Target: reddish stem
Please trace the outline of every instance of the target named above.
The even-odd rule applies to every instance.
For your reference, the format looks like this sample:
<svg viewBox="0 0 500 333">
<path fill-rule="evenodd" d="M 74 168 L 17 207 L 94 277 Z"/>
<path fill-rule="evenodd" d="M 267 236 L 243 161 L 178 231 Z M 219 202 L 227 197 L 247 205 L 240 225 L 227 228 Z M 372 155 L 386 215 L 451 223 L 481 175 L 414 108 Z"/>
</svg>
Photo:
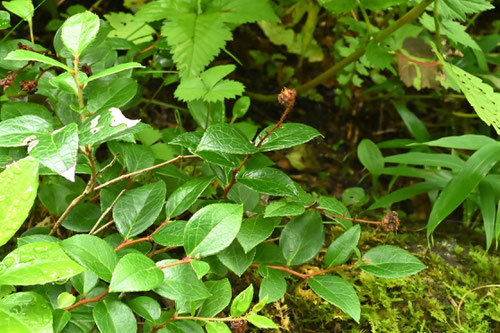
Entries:
<svg viewBox="0 0 500 333">
<path fill-rule="evenodd" d="M 109 289 L 106 289 L 103 293 L 98 296 L 91 298 L 87 299 L 83 298 L 78 302 L 72 305 L 65 308 L 66 311 L 70 311 L 82 305 L 93 302 L 97 302 L 101 300 L 103 298 L 109 293 Z"/>
<path fill-rule="evenodd" d="M 189 257 L 186 257 L 182 259 L 176 262 L 175 262 L 160 266 L 156 266 L 160 269 L 163 269 L 179 265 L 189 263 L 193 261 L 193 259 Z"/>
<path fill-rule="evenodd" d="M 125 247 L 133 244 L 142 242 L 147 241 L 152 241 L 153 239 L 153 235 L 157 233 L 161 228 L 170 222 L 171 221 L 167 219 L 154 230 L 150 235 L 140 238 L 132 240 L 124 240 L 121 244 L 117 246 L 114 250 L 117 251 Z"/>
</svg>

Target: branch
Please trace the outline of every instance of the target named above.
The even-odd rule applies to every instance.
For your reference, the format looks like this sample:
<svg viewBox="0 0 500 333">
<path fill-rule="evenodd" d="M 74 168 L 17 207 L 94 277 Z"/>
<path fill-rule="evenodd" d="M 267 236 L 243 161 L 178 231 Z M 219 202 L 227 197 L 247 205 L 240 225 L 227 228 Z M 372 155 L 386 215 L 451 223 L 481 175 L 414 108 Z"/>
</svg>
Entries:
<svg viewBox="0 0 500 333">
<path fill-rule="evenodd" d="M 93 302 L 97 302 L 101 300 L 103 298 L 109 293 L 109 289 L 106 289 L 103 293 L 96 297 L 87 299 L 83 298 L 78 302 L 72 305 L 65 308 L 66 311 L 70 311 L 82 305 Z"/>
<path fill-rule="evenodd" d="M 149 235 L 141 238 L 130 240 L 124 240 L 121 244 L 117 246 L 114 250 L 117 251 L 127 246 L 137 243 L 147 241 L 153 241 L 153 235 L 155 234 L 162 228 L 170 222 L 169 218 L 162 223 Z"/>
</svg>

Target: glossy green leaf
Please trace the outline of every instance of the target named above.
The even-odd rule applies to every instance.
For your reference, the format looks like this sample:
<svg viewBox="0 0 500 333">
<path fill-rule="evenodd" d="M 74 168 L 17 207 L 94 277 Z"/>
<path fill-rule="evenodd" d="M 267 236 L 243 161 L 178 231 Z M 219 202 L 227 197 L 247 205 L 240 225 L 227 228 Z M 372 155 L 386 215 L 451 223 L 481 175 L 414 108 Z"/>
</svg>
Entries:
<svg viewBox="0 0 500 333">
<path fill-rule="evenodd" d="M 61 245 L 64 251 L 74 260 L 83 266 L 92 271 L 105 281 L 110 282 L 112 277 L 113 272 L 118 261 L 118 258 L 113 248 L 105 241 L 95 236 L 81 234 L 79 235 L 75 235 L 62 241 Z"/>
<path fill-rule="evenodd" d="M 205 327 L 207 333 L 231 333 L 231 331 L 225 323 L 215 321 L 217 322 L 208 322 Z"/>
<path fill-rule="evenodd" d="M 254 263 L 262 264 L 277 265 L 286 265 L 286 260 L 283 256 L 282 252 L 279 246 L 273 243 L 263 242 L 256 247 L 256 255 L 254 259 Z"/>
<path fill-rule="evenodd" d="M 118 162 L 126 168 L 128 172 L 133 172 L 145 169 L 154 165 L 155 163 L 155 157 L 153 152 L 151 148 L 147 146 L 143 145 L 139 145 L 135 143 L 129 143 L 116 141 L 112 141 L 107 143 L 107 145 L 113 155 L 118 156 Z"/>
<path fill-rule="evenodd" d="M 230 284 L 228 278 L 221 279 L 223 280 L 209 281 L 205 282 L 205 286 L 212 295 L 204 300 L 200 307 L 198 315 L 201 317 L 213 317 L 220 313 L 222 310 L 228 306 L 231 300 L 232 296 L 231 284 Z"/>
<path fill-rule="evenodd" d="M 0 273 L 0 284 L 25 285 L 33 285 L 42 284 L 67 279 L 84 271 L 86 269 L 69 258 L 61 248 L 60 243 L 54 242 L 35 242 L 20 247 L 9 253 L 2 261 Z"/>
<path fill-rule="evenodd" d="M 379 170 L 384 167 L 384 160 L 382 154 L 374 142 L 368 139 L 363 139 L 358 146 L 357 151 L 358 158 L 365 168 L 369 170 L 373 174 L 377 174 Z"/>
<path fill-rule="evenodd" d="M 427 141 L 430 139 L 430 135 L 424 123 L 413 113 L 409 110 L 403 102 L 399 101 L 395 101 L 393 104 L 409 131 L 412 136 L 419 141 Z"/>
<path fill-rule="evenodd" d="M 293 147 L 307 142 L 318 136 L 323 136 L 315 129 L 306 125 L 298 123 L 284 123 L 281 127 L 272 132 L 263 142 L 259 150 L 263 152 L 266 151 L 278 150 Z M 271 125 L 261 131 L 257 138 L 259 138 L 257 142 L 260 142 L 260 138 L 264 137 L 268 131 L 269 131 L 275 126 Z"/>
<path fill-rule="evenodd" d="M 25 21 L 31 21 L 32 18 L 34 14 L 34 8 L 33 4 L 31 0 L 12 0 L 10 1 L 2 1 L 2 5 L 8 10 L 16 15 L 20 17 Z"/>
<path fill-rule="evenodd" d="M 70 293 L 66 292 L 62 292 L 64 293 L 59 294 L 57 298 L 57 304 L 60 309 L 65 308 L 72 305 L 76 301 L 76 297 Z"/>
<path fill-rule="evenodd" d="M 259 265 L 259 272 L 263 277 L 260 287 L 259 292 L 259 300 L 261 301 L 266 300 L 266 303 L 271 303 L 276 301 L 282 298 L 285 293 L 287 288 L 287 284 L 285 280 L 286 273 L 268 267 L 264 265 Z"/>
<path fill-rule="evenodd" d="M 91 81 L 107 76 L 123 71 L 135 68 L 145 68 L 140 63 L 134 62 L 128 62 L 111 67 L 104 70 L 89 77 L 81 82 L 81 84 L 85 84 Z"/>
<path fill-rule="evenodd" d="M 191 258 L 198 254 L 202 257 L 218 253 L 230 245 L 235 238 L 241 226 L 243 211 L 242 205 L 220 203 L 206 206 L 199 210 L 191 217 L 186 226 L 184 233 L 184 247 L 187 253 Z"/>
<path fill-rule="evenodd" d="M 150 321 L 155 322 L 160 319 L 161 313 L 161 307 L 158 301 L 148 296 L 139 296 L 134 298 L 127 303 L 130 308 L 136 313 L 143 318 Z"/>
<path fill-rule="evenodd" d="M 244 249 L 241 246 L 238 241 L 234 240 L 232 244 L 221 252 L 217 254 L 218 259 L 228 268 L 236 274 L 236 275 L 241 276 L 247 269 L 252 263 L 255 256 L 255 248 L 245 253 Z"/>
<path fill-rule="evenodd" d="M 286 198 L 280 200 L 271 202 L 266 206 L 265 211 L 265 218 L 271 217 L 290 216 L 295 216 L 303 214 L 305 211 L 305 207 L 300 203 L 288 200 Z"/>
<path fill-rule="evenodd" d="M 0 330 L 1 332 L 30 333 L 52 333 L 52 315 L 50 305 L 41 295 L 31 291 L 11 294 L 0 300 Z"/>
<path fill-rule="evenodd" d="M 165 183 L 161 182 L 151 183 L 128 191 L 120 197 L 113 208 L 113 216 L 117 228 L 120 234 L 126 239 L 138 235 L 152 225 L 161 212 L 166 195 L 166 188 Z"/>
<path fill-rule="evenodd" d="M 171 218 L 177 216 L 181 214 L 193 205 L 198 198 L 205 190 L 209 186 L 213 179 L 213 177 L 201 177 L 190 180 L 175 190 L 169 197 L 165 206 L 165 209 L 167 218 Z"/>
<path fill-rule="evenodd" d="M 86 120 L 80 127 L 79 131 L 80 135 L 80 145 L 84 145 L 87 144 L 91 146 L 97 145 L 115 138 L 119 135 L 124 133 L 131 132 L 131 130 L 137 130 L 139 131 L 145 127 L 139 126 L 140 120 L 134 120 L 126 118 L 118 108 L 113 107 L 109 109 L 97 112 Z"/>
<path fill-rule="evenodd" d="M 234 104 L 233 106 L 232 113 L 233 119 L 235 120 L 244 116 L 247 112 L 250 106 L 250 98 L 247 96 L 243 96 L 239 98 L 238 98 Z"/>
<path fill-rule="evenodd" d="M 28 216 L 37 194 L 39 182 L 38 173 L 38 162 L 31 158 L 25 158 L 14 163 L 0 173 L 0 246 L 4 245 L 8 241 L 12 238 L 22 225 Z"/>
<path fill-rule="evenodd" d="M 251 283 L 247 288 L 238 294 L 234 299 L 231 305 L 230 309 L 230 313 L 232 317 L 239 317 L 243 315 L 249 308 L 253 298 L 254 290 L 253 286 Z"/>
<path fill-rule="evenodd" d="M 322 221 L 320 215 L 314 211 L 308 211 L 302 215 L 290 220 L 282 231 L 280 239 L 280 247 L 288 265 L 298 265 L 307 262 L 313 258 L 318 254 L 322 247 L 324 239 L 324 233 Z"/>
<path fill-rule="evenodd" d="M 40 62 L 63 69 L 67 71 L 71 71 L 72 69 L 64 64 L 44 55 L 33 51 L 25 50 L 16 50 L 9 53 L 5 58 L 5 60 L 20 61 L 35 61 Z"/>
<path fill-rule="evenodd" d="M 101 209 L 97 204 L 93 204 L 84 202 L 77 205 L 73 208 L 63 221 L 62 226 L 67 229 L 76 232 L 89 232 L 97 222 L 101 215 Z"/>
<path fill-rule="evenodd" d="M 1 120 L 5 121 L 6 120 L 22 116 L 30 115 L 39 117 L 45 120 L 49 125 L 53 125 L 54 120 L 52 114 L 48 109 L 41 105 L 36 103 L 24 102 L 7 102 L 2 104 L 1 109 Z"/>
<path fill-rule="evenodd" d="M 239 154 L 251 154 L 257 152 L 257 148 L 251 144 L 244 134 L 233 126 L 226 123 L 219 123 L 209 127 L 205 132 L 197 148 L 197 151 L 215 151 L 224 153 Z"/>
<path fill-rule="evenodd" d="M 64 92 L 77 96 L 78 92 L 78 88 L 74 79 L 74 78 L 70 72 L 65 72 L 49 80 L 50 84 L 56 88 Z M 79 81 L 86 79 L 87 75 L 80 71 L 78 73 Z"/>
<path fill-rule="evenodd" d="M 278 326 L 270 319 L 264 316 L 253 314 L 247 316 L 247 320 L 254 325 L 259 328 L 268 329 L 278 329 Z"/>
<path fill-rule="evenodd" d="M 163 272 L 157 268 L 154 262 L 149 258 L 142 254 L 134 253 L 129 253 L 119 260 L 114 270 L 110 285 L 110 292 L 127 292 L 148 291 L 158 286 L 163 280 Z"/>
<path fill-rule="evenodd" d="M 63 43 L 70 52 L 75 58 L 79 58 L 81 54 L 94 40 L 99 30 L 100 21 L 98 16 L 86 10 L 85 12 L 74 15 L 67 19 L 61 27 L 61 38 Z"/>
<path fill-rule="evenodd" d="M 39 117 L 31 115 L 27 115 L 9 119 L 1 122 L 0 123 L 0 147 L 15 147 L 28 145 L 28 139 L 33 135 L 40 135 L 52 130 L 52 125 L 45 120 Z"/>
<path fill-rule="evenodd" d="M 423 263 L 407 251 L 397 247 L 389 245 L 381 245 L 370 250 L 363 256 L 363 260 L 367 263 L 359 266 L 362 270 L 379 277 L 390 278 L 402 278 L 417 273 L 426 267 Z"/>
<path fill-rule="evenodd" d="M 58 174 L 71 181 L 74 181 L 75 177 L 75 171 L 77 160 L 78 140 L 77 125 L 76 123 L 72 123 L 51 133 L 41 134 L 34 135 L 32 139 L 29 142 L 28 150 L 30 155 L 39 160 L 44 165 Z"/>
<path fill-rule="evenodd" d="M 249 187 L 260 193 L 276 196 L 294 196 L 298 195 L 298 191 L 290 177 L 280 170 L 273 168 L 262 168 L 262 169 L 247 171 L 238 179 L 240 183 Z"/>
<path fill-rule="evenodd" d="M 455 136 L 449 136 L 445 137 L 435 140 L 422 143 L 421 144 L 429 146 L 433 146 L 447 148 L 462 149 L 477 150 L 486 145 L 497 142 L 495 140 L 487 136 L 482 135 L 466 134 L 467 135 Z"/>
<path fill-rule="evenodd" d="M 463 167 L 464 161 L 458 157 L 454 155 L 444 154 L 426 153 L 416 152 L 409 152 L 409 153 L 394 155 L 385 157 L 384 161 L 388 163 L 397 163 L 413 165 L 420 165 L 442 167 L 446 167 L 454 170 L 458 170 Z"/>
<path fill-rule="evenodd" d="M 500 143 L 494 143 L 485 145 L 473 154 L 471 156 L 460 171 L 445 187 L 434 204 L 430 214 L 427 226 L 427 235 L 429 236 L 439 224 L 461 204 L 470 193 L 487 174 L 490 170 L 500 159 Z"/>
<path fill-rule="evenodd" d="M 10 14 L 6 11 L 0 10 L 0 29 L 6 29 L 10 27 Z"/>
<path fill-rule="evenodd" d="M 89 94 L 87 107 L 89 111 L 94 112 L 102 110 L 107 110 L 112 107 L 118 108 L 123 106 L 135 96 L 138 85 L 134 79 L 130 78 L 119 78 L 121 79 L 114 80 L 104 89 L 95 89 Z"/>
<path fill-rule="evenodd" d="M 495 236 L 495 229 L 496 207 L 496 203 L 494 191 L 491 185 L 487 182 L 479 182 L 479 205 L 483 221 L 484 228 L 486 236 L 486 249 L 489 249 Z"/>
<path fill-rule="evenodd" d="M 328 213 L 344 217 L 350 217 L 349 211 L 342 202 L 333 197 L 321 196 L 317 199 L 317 203 L 319 204 L 318 208 L 323 210 Z M 344 219 L 330 215 L 326 214 L 327 217 L 336 221 L 344 227 L 344 229 L 348 229 L 352 226 L 352 222 L 350 220 Z"/>
<path fill-rule="evenodd" d="M 71 278 L 70 280 L 74 288 L 82 295 L 86 295 L 90 293 L 94 288 L 98 284 L 99 278 L 92 270 L 87 270 Z"/>
<path fill-rule="evenodd" d="M 189 264 L 181 264 L 179 265 L 173 266 L 162 269 L 164 276 L 164 280 L 159 286 L 154 289 L 155 292 L 164 297 L 178 301 L 193 301 L 205 299 L 212 295 L 202 281 L 198 279 L 197 275 Z M 168 259 L 157 262 L 156 265 L 159 267 L 177 262 L 177 260 Z"/>
<path fill-rule="evenodd" d="M 133 333 L 137 332 L 137 323 L 133 313 L 127 305 L 118 300 L 110 299 L 105 299 L 96 304 L 92 312 L 95 321 L 100 332 L 113 333 L 119 333 L 128 332 Z"/>
<path fill-rule="evenodd" d="M 312 290 L 321 297 L 339 308 L 354 319 L 355 321 L 359 323 L 360 317 L 360 303 L 354 288 L 348 282 L 337 276 L 323 275 L 321 276 L 315 276 L 309 279 L 308 283 Z"/>
<path fill-rule="evenodd" d="M 350 257 L 354 251 L 356 247 L 360 237 L 361 229 L 359 224 L 352 227 L 334 240 L 328 248 L 324 258 L 325 265 L 328 267 L 333 267 L 341 265 L 345 263 Z"/>
<path fill-rule="evenodd" d="M 153 241 L 161 245 L 166 246 L 183 246 L 184 230 L 187 223 L 188 222 L 180 220 L 176 220 L 170 222 L 153 235 Z"/>
<path fill-rule="evenodd" d="M 63 330 L 70 320 L 72 316 L 71 312 L 61 309 L 56 309 L 52 312 L 53 320 L 53 332 L 55 333 L 59 333 Z"/>
<path fill-rule="evenodd" d="M 210 265 L 206 262 L 199 260 L 195 260 L 191 262 L 191 265 L 197 276 L 200 281 L 210 270 Z"/>
<path fill-rule="evenodd" d="M 245 252 L 248 252 L 254 248 L 271 235 L 277 225 L 280 223 L 281 219 L 278 217 L 270 218 L 266 218 L 261 215 L 257 215 L 244 220 L 241 226 L 241 228 L 237 236 L 237 240 L 243 248 Z"/>
</svg>

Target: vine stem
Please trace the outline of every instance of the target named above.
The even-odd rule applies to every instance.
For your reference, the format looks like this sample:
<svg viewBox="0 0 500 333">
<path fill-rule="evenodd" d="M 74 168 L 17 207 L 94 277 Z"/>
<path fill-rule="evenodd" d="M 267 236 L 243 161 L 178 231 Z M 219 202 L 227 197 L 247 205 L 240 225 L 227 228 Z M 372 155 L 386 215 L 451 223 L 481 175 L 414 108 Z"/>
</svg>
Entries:
<svg viewBox="0 0 500 333">
<path fill-rule="evenodd" d="M 109 289 L 106 289 L 104 292 L 97 296 L 93 298 L 85 299 L 85 298 L 72 305 L 65 308 L 66 311 L 70 311 L 80 306 L 88 303 L 97 302 L 101 300 L 103 298 L 109 293 Z"/>
<path fill-rule="evenodd" d="M 366 50 L 366 45 L 357 49 L 351 54 L 322 73 L 309 81 L 296 88 L 298 94 L 315 87 L 328 80 L 341 70 L 364 55 Z M 413 8 L 387 28 L 381 31 L 375 36 L 371 42 L 379 43 L 380 42 L 397 30 L 406 24 L 411 22 L 423 13 L 427 7 L 436 0 L 424 0 Z M 248 92 L 247 95 L 256 100 L 261 101 L 273 101 L 276 97 L 275 93 L 270 95 Z"/>
<path fill-rule="evenodd" d="M 306 280 L 315 276 L 328 274 L 329 273 L 334 271 L 351 269 L 357 266 L 357 263 L 350 265 L 342 265 L 320 270 L 307 274 L 296 271 L 286 266 L 266 265 L 266 267 L 277 270 L 286 272 L 299 277 Z M 260 265 L 256 264 L 252 264 L 251 266 L 253 267 L 257 267 Z"/>
<path fill-rule="evenodd" d="M 141 238 L 130 240 L 124 240 L 121 244 L 117 246 L 114 250 L 117 251 L 127 246 L 137 243 L 147 241 L 152 241 L 153 239 L 152 237 L 162 228 L 169 223 L 170 223 L 170 219 L 167 219 L 162 223 L 149 235 Z"/>
</svg>

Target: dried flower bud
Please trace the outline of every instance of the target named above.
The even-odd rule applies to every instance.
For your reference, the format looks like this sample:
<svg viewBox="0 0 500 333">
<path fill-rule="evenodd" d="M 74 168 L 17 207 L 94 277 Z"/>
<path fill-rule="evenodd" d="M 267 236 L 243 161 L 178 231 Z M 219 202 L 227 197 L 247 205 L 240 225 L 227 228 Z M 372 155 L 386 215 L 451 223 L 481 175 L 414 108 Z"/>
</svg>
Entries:
<svg viewBox="0 0 500 333">
<path fill-rule="evenodd" d="M 0 87 L 2 87 L 4 91 L 12 85 L 18 73 L 10 71 L 9 70 L 8 75 L 5 79 L 0 79 Z"/>
<path fill-rule="evenodd" d="M 91 76 L 92 75 L 92 71 L 90 66 L 87 64 L 83 64 L 80 69 L 80 71 L 84 73 L 88 76 Z"/>
<path fill-rule="evenodd" d="M 25 91 L 29 94 L 34 94 L 37 92 L 38 88 L 38 82 L 36 81 L 22 81 L 20 82 L 21 90 Z"/>
<path fill-rule="evenodd" d="M 295 103 L 296 93 L 295 89 L 291 89 L 284 87 L 281 92 L 278 96 L 278 100 L 280 104 L 284 105 L 287 107 L 291 107 Z"/>
<path fill-rule="evenodd" d="M 391 211 L 384 215 L 383 219 L 382 220 L 381 227 L 387 232 L 396 232 L 398 229 L 400 222 L 399 218 L 398 217 L 398 213 L 395 211 Z"/>
<path fill-rule="evenodd" d="M 237 321 L 232 321 L 230 325 L 231 331 L 233 333 L 244 333 L 246 329 L 247 325 L 247 321 L 245 320 L 241 320 Z"/>
</svg>

